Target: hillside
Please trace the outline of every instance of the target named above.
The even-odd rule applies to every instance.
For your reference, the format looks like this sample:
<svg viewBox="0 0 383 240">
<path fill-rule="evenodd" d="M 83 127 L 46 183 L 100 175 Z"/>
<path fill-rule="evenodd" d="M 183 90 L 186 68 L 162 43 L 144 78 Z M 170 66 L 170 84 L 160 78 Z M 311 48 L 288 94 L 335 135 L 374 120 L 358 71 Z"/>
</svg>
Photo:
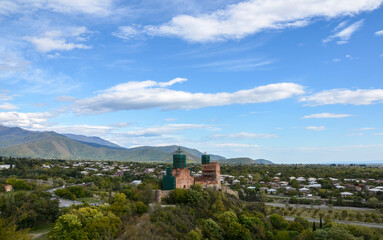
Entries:
<svg viewBox="0 0 383 240">
<path fill-rule="evenodd" d="M 271 161 L 263 159 L 260 159 L 254 160 L 250 158 L 244 157 L 240 157 L 242 158 L 236 158 L 224 159 L 218 160 L 219 163 L 224 164 L 273 164 Z"/>
<path fill-rule="evenodd" d="M 0 126 L 0 156 L 7 156 L 52 159 L 94 160 L 109 160 L 126 161 L 149 162 L 172 162 L 172 153 L 179 147 L 175 145 L 157 147 L 147 146 L 132 148 L 124 148 L 98 137 L 89 137 L 81 135 L 69 134 L 59 134 L 55 132 L 45 132 L 29 131 L 21 128 Z M 199 150 L 180 146 L 182 150 L 185 153 L 188 163 L 200 163 L 202 154 Z M 254 160 L 244 158 L 232 159 L 226 159 L 222 156 L 216 155 L 211 155 L 211 161 L 219 161 L 223 163 L 236 164 L 254 163 Z"/>
<path fill-rule="evenodd" d="M 90 137 L 82 135 L 70 134 L 61 134 L 73 140 L 74 140 L 85 143 L 89 145 L 98 146 L 96 145 L 106 146 L 114 148 L 124 148 L 120 146 L 111 142 L 105 140 L 99 137 L 94 136 Z"/>
</svg>

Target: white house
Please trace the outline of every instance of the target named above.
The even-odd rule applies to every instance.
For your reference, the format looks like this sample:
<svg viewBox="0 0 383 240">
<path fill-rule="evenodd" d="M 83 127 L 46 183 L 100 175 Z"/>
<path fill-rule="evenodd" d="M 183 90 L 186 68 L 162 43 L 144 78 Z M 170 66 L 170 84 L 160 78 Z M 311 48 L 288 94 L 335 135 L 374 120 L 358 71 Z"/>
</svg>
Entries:
<svg viewBox="0 0 383 240">
<path fill-rule="evenodd" d="M 136 185 L 136 186 L 140 184 L 141 184 L 141 180 L 135 180 L 131 182 L 132 185 Z"/>
<path fill-rule="evenodd" d="M 298 177 L 296 180 L 299 182 L 303 182 L 307 180 L 303 177 Z"/>
<path fill-rule="evenodd" d="M 353 196 L 353 194 L 349 192 L 342 192 L 340 193 L 342 197 L 349 197 Z"/>
<path fill-rule="evenodd" d="M 299 192 L 304 193 L 310 193 L 310 189 L 308 188 L 303 187 L 305 188 L 301 188 L 300 187 Z"/>
<path fill-rule="evenodd" d="M 277 192 L 277 190 L 273 189 L 267 189 L 266 193 L 267 191 L 267 194 L 276 194 Z"/>
<path fill-rule="evenodd" d="M 307 188 L 315 188 L 320 189 L 322 187 L 321 184 L 311 184 L 307 186 L 309 187 Z"/>
</svg>

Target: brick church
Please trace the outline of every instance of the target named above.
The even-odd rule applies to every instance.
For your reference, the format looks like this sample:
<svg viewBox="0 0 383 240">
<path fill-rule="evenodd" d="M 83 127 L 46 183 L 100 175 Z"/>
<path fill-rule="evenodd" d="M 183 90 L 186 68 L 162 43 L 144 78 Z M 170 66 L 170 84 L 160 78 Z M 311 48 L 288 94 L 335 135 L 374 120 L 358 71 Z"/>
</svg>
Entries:
<svg viewBox="0 0 383 240">
<path fill-rule="evenodd" d="M 186 155 L 183 154 L 180 148 L 173 154 L 173 166 L 166 169 L 166 175 L 163 176 L 163 190 L 172 190 L 176 188 L 180 188 L 189 189 L 193 185 L 197 183 L 202 185 L 204 187 L 212 187 L 215 189 L 221 189 L 220 168 L 219 163 L 215 162 L 210 163 L 210 155 L 203 154 L 201 158 L 202 164 L 202 176 L 192 176 L 190 169 L 186 168 Z"/>
</svg>

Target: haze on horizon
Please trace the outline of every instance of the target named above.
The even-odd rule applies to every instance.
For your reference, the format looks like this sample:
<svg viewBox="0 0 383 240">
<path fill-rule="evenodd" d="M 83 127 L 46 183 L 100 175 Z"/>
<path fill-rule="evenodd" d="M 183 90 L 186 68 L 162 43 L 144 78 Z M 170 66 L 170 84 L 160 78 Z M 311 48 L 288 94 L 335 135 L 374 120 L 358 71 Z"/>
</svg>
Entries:
<svg viewBox="0 0 383 240">
<path fill-rule="evenodd" d="M 13 126 L 36 131 L 52 131 L 100 137 L 125 147 L 171 145 L 176 144 L 227 157 L 246 157 L 267 159 L 277 163 L 383 162 L 383 81 L 383 29 L 382 0 L 306 0 L 195 1 L 167 1 L 65 0 L 2 0 L 0 6 L 0 125 Z"/>
</svg>

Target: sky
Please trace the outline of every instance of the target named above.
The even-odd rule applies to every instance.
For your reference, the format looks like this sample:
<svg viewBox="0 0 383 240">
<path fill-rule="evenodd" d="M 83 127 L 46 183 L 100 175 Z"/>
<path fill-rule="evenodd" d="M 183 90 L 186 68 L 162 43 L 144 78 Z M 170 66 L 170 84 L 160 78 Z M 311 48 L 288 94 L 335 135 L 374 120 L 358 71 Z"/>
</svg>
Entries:
<svg viewBox="0 0 383 240">
<path fill-rule="evenodd" d="M 231 157 L 263 158 L 278 163 L 320 163 L 383 162 L 383 0 L 252 0 L 248 1 L 222 0 L 139 0 L 135 1 L 109 0 L 0 0 L 0 125 L 15 126 L 37 131 L 52 131 L 101 137 L 125 147 L 179 145 L 195 148 L 201 151 Z"/>
</svg>

